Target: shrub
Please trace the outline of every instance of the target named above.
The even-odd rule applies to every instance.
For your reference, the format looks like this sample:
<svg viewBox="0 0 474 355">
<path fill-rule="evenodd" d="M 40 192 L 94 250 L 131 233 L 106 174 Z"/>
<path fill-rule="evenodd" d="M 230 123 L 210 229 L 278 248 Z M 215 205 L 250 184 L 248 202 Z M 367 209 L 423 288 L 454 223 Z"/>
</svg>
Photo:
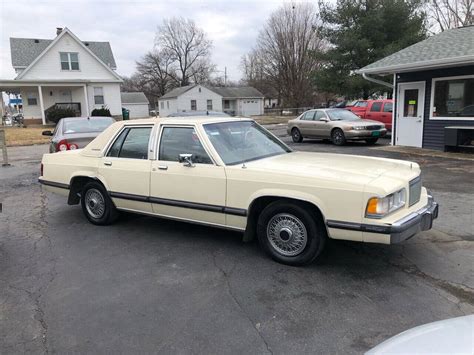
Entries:
<svg viewBox="0 0 474 355">
<path fill-rule="evenodd" d="M 58 122 L 61 118 L 70 117 L 75 117 L 76 115 L 75 111 L 69 108 L 51 108 L 47 113 L 47 118 L 48 120 L 57 124 Z"/>
<path fill-rule="evenodd" d="M 110 110 L 106 107 L 103 106 L 99 109 L 95 109 L 91 112 L 91 116 L 106 116 L 111 117 L 111 115 Z"/>
</svg>

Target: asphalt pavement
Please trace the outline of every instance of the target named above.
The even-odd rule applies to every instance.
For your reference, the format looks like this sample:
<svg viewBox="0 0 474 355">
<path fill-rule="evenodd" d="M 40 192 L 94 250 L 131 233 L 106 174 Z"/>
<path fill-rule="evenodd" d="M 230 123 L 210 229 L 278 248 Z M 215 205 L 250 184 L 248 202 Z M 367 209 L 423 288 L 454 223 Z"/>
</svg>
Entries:
<svg viewBox="0 0 474 355">
<path fill-rule="evenodd" d="M 392 246 L 332 241 L 320 261 L 307 267 L 298 268 L 281 265 L 267 258 L 260 250 L 256 242 L 243 243 L 238 233 L 135 215 L 124 215 L 115 225 L 104 227 L 94 226 L 86 221 L 79 206 L 68 206 L 64 198 L 44 192 L 38 182 L 40 156 L 47 151 L 47 146 L 33 146 L 8 149 L 12 167 L 0 168 L 0 201 L 4 209 L 0 214 L 0 353 L 34 352 L 39 353 L 198 353 L 213 354 L 236 353 L 306 353 L 357 354 L 406 329 L 429 322 L 474 313 L 474 235 L 473 226 L 474 196 L 474 165 L 472 161 L 401 153 L 386 149 L 387 139 L 372 148 L 356 142 L 342 148 L 318 141 L 305 141 L 299 144 L 291 143 L 282 126 L 275 125 L 268 127 L 297 150 L 379 156 L 415 160 L 422 166 L 424 185 L 430 188 L 441 205 L 440 216 L 431 231 L 424 232 L 404 243 Z"/>
</svg>

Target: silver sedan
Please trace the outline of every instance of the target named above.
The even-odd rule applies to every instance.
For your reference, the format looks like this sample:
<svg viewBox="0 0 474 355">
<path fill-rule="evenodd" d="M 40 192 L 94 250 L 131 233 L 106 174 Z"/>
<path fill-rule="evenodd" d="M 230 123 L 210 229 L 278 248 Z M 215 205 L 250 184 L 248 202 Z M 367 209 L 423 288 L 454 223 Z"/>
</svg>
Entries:
<svg viewBox="0 0 474 355">
<path fill-rule="evenodd" d="M 383 123 L 376 121 L 362 119 L 353 113 L 347 110 L 334 108 L 335 109 L 320 109 L 310 110 L 305 112 L 295 119 L 289 121 L 287 131 L 292 138 L 294 142 L 300 142 L 305 138 L 309 138 L 330 139 L 335 145 L 344 145 L 347 140 L 365 140 L 367 144 L 375 144 L 379 138 L 385 136 L 387 131 Z"/>
</svg>

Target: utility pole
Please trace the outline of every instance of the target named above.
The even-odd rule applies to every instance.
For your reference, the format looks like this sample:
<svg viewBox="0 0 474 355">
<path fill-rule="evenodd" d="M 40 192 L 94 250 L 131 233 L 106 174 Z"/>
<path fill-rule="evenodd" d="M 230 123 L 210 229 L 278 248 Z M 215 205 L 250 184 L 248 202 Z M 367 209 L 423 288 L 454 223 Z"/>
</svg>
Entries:
<svg viewBox="0 0 474 355">
<path fill-rule="evenodd" d="M 227 80 L 227 67 L 225 67 L 224 74 L 224 86 L 226 86 Z"/>
</svg>

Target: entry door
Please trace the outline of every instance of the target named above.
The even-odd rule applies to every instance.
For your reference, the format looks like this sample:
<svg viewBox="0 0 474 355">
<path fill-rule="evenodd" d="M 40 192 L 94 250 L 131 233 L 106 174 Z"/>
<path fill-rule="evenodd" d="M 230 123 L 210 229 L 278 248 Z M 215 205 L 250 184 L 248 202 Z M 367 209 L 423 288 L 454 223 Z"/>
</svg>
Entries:
<svg viewBox="0 0 474 355">
<path fill-rule="evenodd" d="M 424 106 L 425 90 L 425 82 L 414 82 L 412 83 L 403 83 L 399 84 L 399 93 L 397 111 L 397 120 L 396 145 L 419 147 L 422 147 L 423 129 Z"/>
<path fill-rule="evenodd" d="M 161 215 L 188 221 L 198 221 L 221 225 L 225 225 L 224 207 L 226 203 L 226 176 L 224 167 L 215 165 L 203 146 L 193 126 L 163 126 L 159 142 L 158 160 L 152 162 L 152 168 L 150 182 L 150 199 L 154 213 Z M 189 162 L 180 161 L 180 154 L 192 154 Z"/>
<path fill-rule="evenodd" d="M 67 89 L 60 91 L 61 99 L 60 97 L 61 103 L 71 103 L 72 101 L 72 91 L 70 90 L 65 90 Z"/>
</svg>

